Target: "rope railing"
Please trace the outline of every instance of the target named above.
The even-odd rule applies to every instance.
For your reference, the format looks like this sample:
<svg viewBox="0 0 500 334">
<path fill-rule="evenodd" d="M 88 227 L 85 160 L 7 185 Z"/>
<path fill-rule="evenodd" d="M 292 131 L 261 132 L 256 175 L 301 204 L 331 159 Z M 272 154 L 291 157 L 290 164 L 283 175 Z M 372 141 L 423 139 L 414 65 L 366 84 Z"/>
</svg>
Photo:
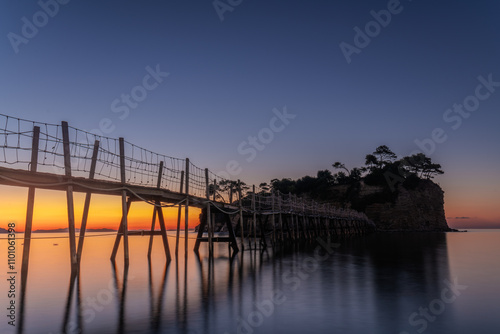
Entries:
<svg viewBox="0 0 500 334">
<path fill-rule="evenodd" d="M 226 179 L 206 169 L 201 168 L 186 159 L 178 158 L 156 153 L 123 140 L 95 134 L 69 126 L 65 123 L 68 130 L 71 176 L 87 178 L 90 174 L 94 151 L 98 143 L 94 175 L 95 179 L 122 183 L 121 172 L 123 167 L 125 174 L 125 183 L 122 187 L 129 185 L 156 187 L 178 193 L 182 182 L 189 183 L 189 196 L 207 200 L 213 203 L 224 203 L 239 207 L 241 191 L 241 207 L 246 212 L 274 213 L 278 212 L 350 219 L 368 220 L 365 214 L 353 210 L 337 208 L 328 204 L 323 204 L 290 194 L 281 194 L 264 185 L 255 188 L 255 195 L 253 189 L 238 181 Z M 37 171 L 60 175 L 64 175 L 67 167 L 65 160 L 63 132 L 63 124 L 52 124 L 32 121 L 0 114 L 0 165 L 6 165 L 10 168 L 29 170 L 32 159 L 32 150 L 35 127 L 39 127 Z M 123 145 L 124 157 L 120 153 L 120 144 Z M 228 210 L 235 214 L 238 210 Z"/>
<path fill-rule="evenodd" d="M 189 162 L 190 167 L 189 168 L 189 190 L 190 190 L 189 194 L 196 197 L 205 198 L 206 196 L 206 183 L 205 170 L 196 166 L 193 163 Z"/>
</svg>

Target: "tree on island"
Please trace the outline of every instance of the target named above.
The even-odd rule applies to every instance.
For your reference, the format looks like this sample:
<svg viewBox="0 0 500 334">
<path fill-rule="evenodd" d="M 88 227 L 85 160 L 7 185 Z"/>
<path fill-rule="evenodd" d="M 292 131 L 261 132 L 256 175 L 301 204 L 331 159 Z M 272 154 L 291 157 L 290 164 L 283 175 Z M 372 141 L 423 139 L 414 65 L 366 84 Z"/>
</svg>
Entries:
<svg viewBox="0 0 500 334">
<path fill-rule="evenodd" d="M 316 177 L 309 176 L 305 176 L 297 180 L 291 180 L 290 178 L 276 179 L 271 180 L 270 188 L 284 194 L 292 193 L 300 196 L 307 195 L 316 199 L 327 199 L 332 185 L 336 184 L 335 176 L 328 170 L 321 170 L 317 172 Z"/>
<path fill-rule="evenodd" d="M 381 145 L 375 149 L 375 151 L 365 156 L 365 166 L 350 169 L 346 167 L 344 163 L 338 161 L 332 164 L 332 167 L 340 171 L 334 174 L 327 170 L 318 171 L 316 176 L 305 176 L 296 180 L 288 178 L 271 180 L 270 184 L 270 188 L 281 193 L 290 193 L 298 195 L 305 195 L 317 200 L 327 200 L 331 198 L 332 186 L 337 185 L 342 185 L 353 186 L 362 181 L 368 184 L 382 186 L 389 192 L 393 192 L 395 183 L 402 182 L 405 187 L 415 187 L 423 179 L 431 179 L 437 175 L 443 174 L 440 164 L 433 163 L 430 158 L 421 153 L 397 159 L 397 155 L 386 145 Z M 396 182 L 389 180 L 388 175 L 396 178 Z"/>
<path fill-rule="evenodd" d="M 224 202 L 224 198 L 217 192 L 231 192 L 236 199 L 240 190 L 243 198 L 250 188 L 245 182 L 224 179 L 217 184 L 209 184 L 209 196 L 213 196 L 215 190 L 216 195 L 216 199 L 218 199 Z"/>
<path fill-rule="evenodd" d="M 406 168 L 408 172 L 416 175 L 420 178 L 430 179 L 434 178 L 434 176 L 443 174 L 440 164 L 433 163 L 430 158 L 426 156 L 422 153 L 419 153 L 408 157 L 404 157 L 401 161 L 402 165 Z"/>
<path fill-rule="evenodd" d="M 375 168 L 379 167 L 378 160 L 376 156 L 372 154 L 368 154 L 365 158 L 365 165 L 366 165 L 368 170 L 372 172 Z"/>
<path fill-rule="evenodd" d="M 368 170 L 364 167 L 359 168 L 355 167 L 350 170 L 346 168 L 344 164 L 339 162 L 336 162 L 331 166 L 337 169 L 342 169 L 346 171 L 346 174 L 342 171 L 337 172 L 334 176 L 333 174 L 334 183 L 339 184 L 345 184 L 361 180 L 362 176 L 362 174 Z"/>
<path fill-rule="evenodd" d="M 373 154 L 376 158 L 377 164 L 380 168 L 382 168 L 393 163 L 396 159 L 397 155 L 385 145 L 380 145 L 382 146 L 377 147 Z"/>
</svg>

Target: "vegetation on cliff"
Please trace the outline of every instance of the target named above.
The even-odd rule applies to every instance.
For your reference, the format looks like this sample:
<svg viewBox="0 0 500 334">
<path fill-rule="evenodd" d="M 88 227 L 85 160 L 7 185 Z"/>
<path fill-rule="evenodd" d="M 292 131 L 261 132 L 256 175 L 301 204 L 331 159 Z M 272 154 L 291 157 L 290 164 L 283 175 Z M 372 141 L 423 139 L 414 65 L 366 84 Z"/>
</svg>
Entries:
<svg viewBox="0 0 500 334">
<path fill-rule="evenodd" d="M 422 179 L 431 179 L 435 176 L 443 173 L 440 165 L 432 162 L 430 158 L 421 153 L 404 157 L 398 160 L 396 155 L 387 146 L 383 145 L 376 148 L 374 152 L 365 156 L 365 166 L 348 169 L 342 162 L 335 162 L 332 166 L 339 171 L 334 174 L 329 170 L 318 170 L 316 177 L 306 176 L 296 180 L 286 179 L 271 179 L 271 187 L 283 193 L 291 193 L 300 196 L 306 196 L 319 201 L 338 201 L 339 199 L 332 187 L 345 185 L 348 193 L 356 192 L 360 185 L 360 181 L 367 185 L 382 187 L 382 192 L 376 195 L 377 199 L 382 201 L 393 200 L 397 193 L 397 185 L 401 184 L 407 189 L 415 189 Z"/>
</svg>

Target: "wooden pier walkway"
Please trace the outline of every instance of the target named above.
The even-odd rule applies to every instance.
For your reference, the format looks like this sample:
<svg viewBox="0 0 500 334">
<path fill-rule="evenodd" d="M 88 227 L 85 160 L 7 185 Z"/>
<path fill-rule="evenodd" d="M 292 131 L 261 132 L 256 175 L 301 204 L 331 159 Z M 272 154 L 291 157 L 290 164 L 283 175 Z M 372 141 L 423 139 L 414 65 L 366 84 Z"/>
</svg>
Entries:
<svg viewBox="0 0 500 334">
<path fill-rule="evenodd" d="M 214 242 L 227 242 L 232 250 L 236 252 L 242 247 L 267 247 L 269 241 L 273 246 L 282 243 L 309 240 L 316 238 L 366 233 L 374 228 L 373 223 L 362 213 L 351 210 L 346 210 L 285 194 L 255 187 L 243 187 L 241 182 L 224 179 L 208 170 L 197 167 L 188 158 L 182 159 L 159 154 L 137 146 L 124 140 L 97 135 L 69 126 L 67 122 L 52 124 L 31 121 L 0 114 L 0 184 L 29 188 L 28 194 L 23 256 L 23 267 L 28 264 L 33 218 L 33 212 L 36 189 L 58 190 L 66 192 L 71 265 L 77 265 L 82 255 L 89 209 L 93 193 L 121 196 L 121 217 L 111 257 L 114 262 L 122 237 L 125 265 L 129 260 L 128 237 L 141 233 L 129 231 L 127 216 L 133 202 L 142 201 L 152 205 L 153 217 L 150 231 L 141 234 L 150 235 L 148 257 L 151 253 L 154 235 L 161 235 L 167 261 L 172 260 L 162 207 L 177 207 L 178 211 L 175 253 L 178 254 L 181 234 L 181 214 L 184 209 L 184 237 L 187 242 L 189 226 L 189 207 L 202 208 L 202 215 L 194 251 L 198 251 L 201 242 L 208 242 L 211 255 Z M 86 194 L 78 241 L 75 232 L 75 219 L 73 197 L 74 192 L 82 192 Z M 219 231 L 226 232 L 226 236 L 214 236 Z M 156 232 L 156 220 L 161 230 Z M 184 253 L 188 252 L 186 241 Z"/>
</svg>

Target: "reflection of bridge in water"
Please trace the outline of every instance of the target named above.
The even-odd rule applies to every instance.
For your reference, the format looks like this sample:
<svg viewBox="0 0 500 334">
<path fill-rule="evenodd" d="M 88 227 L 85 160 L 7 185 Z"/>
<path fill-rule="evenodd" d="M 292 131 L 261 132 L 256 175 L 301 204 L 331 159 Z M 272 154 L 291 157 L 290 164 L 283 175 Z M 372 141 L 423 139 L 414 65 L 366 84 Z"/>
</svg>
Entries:
<svg viewBox="0 0 500 334">
<path fill-rule="evenodd" d="M 407 316 L 421 305 L 429 305 L 428 296 L 440 296 L 444 279 L 450 279 L 446 237 L 444 233 L 411 235 L 390 233 L 346 240 L 331 255 L 322 247 L 321 258 L 316 260 L 317 270 L 312 257 L 314 244 L 292 244 L 277 246 L 271 251 L 254 249 L 225 257 L 209 256 L 208 251 L 190 254 L 189 258 L 179 257 L 161 267 L 159 260 L 145 264 L 141 268 L 148 273 L 138 283 L 136 266 L 124 267 L 112 266 L 112 288 L 116 302 L 111 306 L 113 317 L 107 320 L 105 332 L 194 333 L 248 333 L 252 331 L 237 328 L 243 323 L 255 332 L 272 332 L 279 323 L 280 332 L 326 332 L 341 328 L 365 330 L 368 322 L 379 333 L 385 333 L 396 327 L 405 329 L 410 327 Z M 100 325 L 90 321 L 87 314 L 91 307 L 84 302 L 90 297 L 100 300 L 100 292 L 81 291 L 81 284 L 88 286 L 90 277 L 84 277 L 81 283 L 80 273 L 71 275 L 64 314 L 55 315 L 54 321 L 65 330 L 100 331 Z M 297 322 L 289 318 L 289 309 L 302 309 L 310 315 L 304 305 L 310 305 L 309 296 L 321 313 L 315 318 L 323 320 L 311 326 L 310 319 L 303 319 L 304 325 L 297 327 Z M 147 292 L 142 299 L 133 298 L 138 285 Z M 274 293 L 277 302 L 272 309 L 263 310 L 264 305 L 268 307 Z M 385 318 L 399 319 L 400 325 L 384 321 Z M 131 318 L 132 314 L 148 321 L 138 322 Z M 224 251 L 222 245 L 216 245 L 216 252 Z M 82 273 L 88 272 L 89 267 L 84 267 Z M 107 318 L 100 313 L 99 319 Z M 317 294 L 310 297 L 310 291 Z"/>
</svg>

